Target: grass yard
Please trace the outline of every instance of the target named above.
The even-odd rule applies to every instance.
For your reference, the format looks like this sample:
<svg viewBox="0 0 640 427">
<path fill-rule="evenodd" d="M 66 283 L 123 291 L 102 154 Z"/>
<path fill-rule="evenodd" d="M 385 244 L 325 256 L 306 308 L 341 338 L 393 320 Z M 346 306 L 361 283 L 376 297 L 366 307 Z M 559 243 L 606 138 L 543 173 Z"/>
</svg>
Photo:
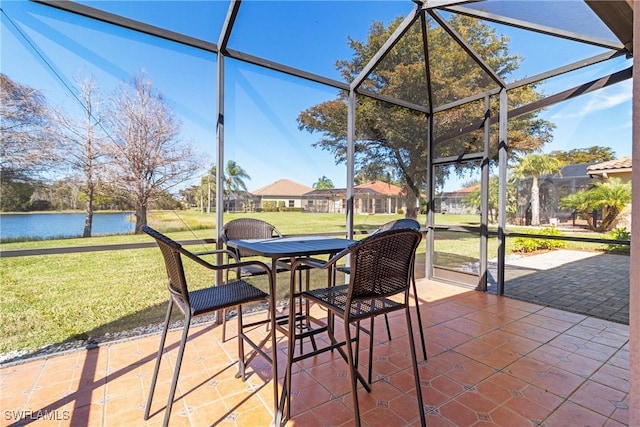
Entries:
<svg viewBox="0 0 640 427">
<path fill-rule="evenodd" d="M 166 308 L 167 297 L 165 272 L 160 252 L 155 248 L 143 249 L 0 258 L 1 297 L 0 353 L 15 351 L 34 351 L 44 346 L 72 340 L 103 340 L 106 335 L 162 322 Z M 256 217 L 272 223 L 284 234 L 345 232 L 344 214 L 316 214 L 285 212 L 274 213 L 226 214 L 225 220 L 241 217 Z M 215 217 L 195 211 L 153 212 L 150 216 L 149 224 L 176 239 L 212 238 L 214 233 Z M 119 244 L 152 241 L 147 235 L 120 235 L 88 238 L 9 243 L 1 245 L 3 250 L 35 248 Z M 435 249 L 440 253 L 477 256 L 479 239 L 465 234 L 439 240 Z M 354 220 L 356 230 L 373 230 L 383 223 L 402 217 L 398 215 L 359 215 Z M 190 264 L 187 271 L 192 288 L 211 284 L 214 278 L 202 269 L 196 270 Z M 473 224 L 474 216 L 439 215 L 438 224 Z M 283 300 L 288 292 L 288 273 L 282 273 L 280 283 L 278 297 Z M 312 280 L 319 285 L 327 283 L 325 273 L 316 271 Z M 491 238 L 488 257 L 494 257 L 497 252 L 497 239 Z M 196 251 L 214 248 L 196 245 L 189 248 Z M 266 288 L 265 277 L 257 279 L 257 285 Z M 425 249 L 422 244 L 418 254 L 424 254 Z"/>
<path fill-rule="evenodd" d="M 142 249 L 4 258 L 0 258 L 0 277 L 3 291 L 0 298 L 2 320 L 0 324 L 0 353 L 15 351 L 34 351 L 42 347 L 67 341 L 96 339 L 122 331 L 163 321 L 167 298 L 165 271 L 159 249 Z M 227 214 L 225 220 L 249 216 L 260 218 L 272 223 L 284 234 L 338 232 L 345 232 L 344 214 L 257 213 L 253 214 Z M 215 216 L 202 214 L 196 211 L 154 212 L 149 217 L 150 225 L 178 240 L 214 237 Z M 119 235 L 71 239 L 8 243 L 2 245 L 2 250 L 120 244 L 152 241 L 147 235 Z M 362 216 L 357 218 L 357 229 L 374 229 L 378 225 L 401 216 Z M 213 283 L 213 276 L 203 275 L 204 269 L 195 270 L 192 265 L 187 265 L 191 286 L 195 288 Z M 189 247 L 195 251 L 213 249 L 213 245 Z M 257 284 L 264 288 L 268 287 L 265 278 L 259 278 Z M 288 286 L 281 286 L 279 298 L 284 298 Z M 318 283 L 326 283 L 323 278 L 317 278 Z"/>
</svg>

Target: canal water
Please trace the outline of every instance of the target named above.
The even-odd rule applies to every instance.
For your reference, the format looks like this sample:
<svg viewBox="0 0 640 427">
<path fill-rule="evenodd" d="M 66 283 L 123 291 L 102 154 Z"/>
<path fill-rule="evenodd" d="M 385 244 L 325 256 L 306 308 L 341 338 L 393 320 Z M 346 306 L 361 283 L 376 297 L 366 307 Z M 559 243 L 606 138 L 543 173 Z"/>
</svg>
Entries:
<svg viewBox="0 0 640 427">
<path fill-rule="evenodd" d="M 85 213 L 27 213 L 23 214 L 0 214 L 0 239 L 15 238 L 42 239 L 81 237 L 84 229 Z M 108 213 L 95 213 L 93 219 L 92 236 L 108 234 L 122 234 L 133 233 L 135 226 L 133 212 L 110 212 Z"/>
</svg>

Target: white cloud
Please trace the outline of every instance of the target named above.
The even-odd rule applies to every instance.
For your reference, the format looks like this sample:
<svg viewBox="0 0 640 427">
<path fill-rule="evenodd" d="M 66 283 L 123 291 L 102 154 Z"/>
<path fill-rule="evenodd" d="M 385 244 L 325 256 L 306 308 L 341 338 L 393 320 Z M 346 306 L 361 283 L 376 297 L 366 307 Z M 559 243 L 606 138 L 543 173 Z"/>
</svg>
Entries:
<svg viewBox="0 0 640 427">
<path fill-rule="evenodd" d="M 626 81 L 610 87 L 599 90 L 591 94 L 580 97 L 573 101 L 571 105 L 581 107 L 576 109 L 566 109 L 552 116 L 550 120 L 575 119 L 584 117 L 597 112 L 610 109 L 627 102 L 631 102 L 632 96 L 632 80 L 626 80 Z"/>
</svg>

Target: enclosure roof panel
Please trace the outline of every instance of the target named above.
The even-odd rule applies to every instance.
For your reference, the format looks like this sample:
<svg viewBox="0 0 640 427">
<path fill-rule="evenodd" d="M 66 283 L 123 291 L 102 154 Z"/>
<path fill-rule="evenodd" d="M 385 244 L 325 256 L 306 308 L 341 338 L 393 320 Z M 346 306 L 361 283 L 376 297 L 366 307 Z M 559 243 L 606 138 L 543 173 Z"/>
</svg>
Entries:
<svg viewBox="0 0 640 427">
<path fill-rule="evenodd" d="M 211 43 L 216 43 L 220 34 L 229 6 L 229 1 L 211 1 L 189 0 L 174 1 L 158 0 L 139 0 L 135 1 L 109 0 L 80 0 L 76 3 L 118 16 L 181 34 Z"/>
<path fill-rule="evenodd" d="M 610 29 L 586 2 L 578 0 L 563 0 L 559 1 L 537 0 L 533 1 L 529 0 L 487 0 L 465 4 L 463 8 L 466 8 L 488 13 L 498 17 L 520 21 L 530 24 L 532 27 L 549 28 L 572 33 L 579 35 L 611 41 L 619 41 L 615 34 Z M 602 6 L 598 8 L 603 14 L 611 9 L 611 6 Z M 598 2 L 601 3 L 619 3 L 615 1 L 611 2 Z"/>
</svg>

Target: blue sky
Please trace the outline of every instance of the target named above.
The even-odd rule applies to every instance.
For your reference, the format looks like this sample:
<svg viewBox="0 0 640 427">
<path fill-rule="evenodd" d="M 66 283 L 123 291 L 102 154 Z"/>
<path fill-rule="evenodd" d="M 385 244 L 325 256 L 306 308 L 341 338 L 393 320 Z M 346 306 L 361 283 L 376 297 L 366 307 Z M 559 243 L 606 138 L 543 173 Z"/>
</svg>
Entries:
<svg viewBox="0 0 640 427">
<path fill-rule="evenodd" d="M 216 76 L 215 55 L 190 48 L 162 42 L 149 37 L 70 15 L 24 0 L 3 0 L 1 70 L 14 80 L 41 90 L 49 102 L 70 112 L 78 111 L 78 105 L 66 86 L 74 87 L 74 79 L 91 74 L 95 77 L 106 94 L 143 69 L 166 98 L 181 121 L 183 138 L 197 146 L 206 162 L 210 164 L 215 160 Z M 336 97 L 336 89 L 282 75 L 235 61 L 227 61 L 225 136 L 226 158 L 237 161 L 250 175 L 249 190 L 254 190 L 283 177 L 310 186 L 324 174 L 340 188 L 347 182 L 345 165 L 336 165 L 332 155 L 311 146 L 320 137 L 297 129 L 296 118 L 302 110 Z M 393 17 L 406 15 L 413 7 L 412 1 L 330 2 L 293 2 L 250 1 L 243 3 L 230 44 L 231 48 L 340 80 L 334 65 L 336 59 L 348 59 L 352 56 L 347 44 L 347 36 L 363 41 L 372 20 L 390 21 Z M 540 115 L 556 124 L 555 138 L 544 150 L 566 150 L 596 145 L 612 147 L 618 157 L 631 154 L 631 85 L 631 81 L 552 107 Z M 228 6 L 225 1 L 201 2 L 152 2 L 139 0 L 127 2 L 83 2 L 93 6 L 120 12 L 155 25 L 169 25 L 169 29 L 216 42 L 219 28 Z M 505 29 L 512 40 L 511 49 L 525 57 L 517 76 L 533 75 L 547 68 L 566 64 L 602 51 L 595 48 Z M 611 65 L 568 75 L 541 89 L 548 93 L 573 87 L 581 79 L 593 79 L 627 66 L 623 58 Z"/>
</svg>

